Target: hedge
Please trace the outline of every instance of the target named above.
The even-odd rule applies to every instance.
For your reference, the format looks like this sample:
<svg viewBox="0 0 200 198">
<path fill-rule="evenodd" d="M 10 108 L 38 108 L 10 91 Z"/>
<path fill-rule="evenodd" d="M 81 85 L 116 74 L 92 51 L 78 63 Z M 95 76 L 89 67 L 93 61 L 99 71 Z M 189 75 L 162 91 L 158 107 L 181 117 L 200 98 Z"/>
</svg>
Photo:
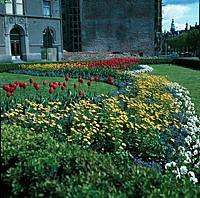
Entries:
<svg viewBox="0 0 200 198">
<path fill-rule="evenodd" d="M 178 65 L 191 68 L 194 69 L 200 70 L 200 60 L 193 59 L 181 58 L 176 58 L 172 60 L 172 63 Z"/>
<path fill-rule="evenodd" d="M 139 197 L 183 197 L 194 198 L 200 196 L 200 186 L 194 185 L 187 180 L 183 182 L 175 180 L 177 178 L 165 176 L 156 171 L 137 166 L 126 166 L 120 163 L 119 159 L 117 164 L 112 160 L 113 156 L 106 154 L 99 154 L 90 150 L 84 150 L 75 145 L 59 142 L 45 134 L 37 134 L 24 128 L 2 124 L 2 137 L 1 141 L 2 147 L 2 166 L 1 183 L 3 191 L 1 191 L 1 197 L 22 197 L 26 198 L 45 197 L 52 198 L 81 197 Z"/>
</svg>

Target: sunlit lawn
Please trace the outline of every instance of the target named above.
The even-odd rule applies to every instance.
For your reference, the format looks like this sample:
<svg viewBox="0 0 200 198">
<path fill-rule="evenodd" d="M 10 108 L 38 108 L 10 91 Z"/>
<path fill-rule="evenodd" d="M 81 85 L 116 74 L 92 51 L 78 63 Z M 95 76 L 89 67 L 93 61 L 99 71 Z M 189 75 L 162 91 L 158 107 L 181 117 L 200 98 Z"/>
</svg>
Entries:
<svg viewBox="0 0 200 198">
<path fill-rule="evenodd" d="M 200 70 L 196 70 L 180 66 L 171 64 L 161 64 L 157 65 L 149 65 L 154 68 L 154 71 L 150 73 L 154 75 L 166 76 L 169 81 L 176 82 L 178 83 L 189 90 L 191 94 L 192 101 L 194 102 L 197 115 L 200 116 Z"/>
</svg>

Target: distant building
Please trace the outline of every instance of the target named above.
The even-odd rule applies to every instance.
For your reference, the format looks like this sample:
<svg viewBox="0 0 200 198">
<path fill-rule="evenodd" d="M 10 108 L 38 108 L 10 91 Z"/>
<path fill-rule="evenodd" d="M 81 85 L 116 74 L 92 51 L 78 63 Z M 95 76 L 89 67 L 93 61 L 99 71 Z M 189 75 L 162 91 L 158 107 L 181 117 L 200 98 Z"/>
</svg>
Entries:
<svg viewBox="0 0 200 198">
<path fill-rule="evenodd" d="M 62 59 L 62 32 L 60 4 L 60 0 L 9 0 L 4 4 L 0 4 L 0 62 L 27 61 L 33 61 L 50 60 L 54 61 Z"/>
<path fill-rule="evenodd" d="M 162 17 L 161 0 L 89 0 L 61 0 L 62 4 L 63 33 L 64 45 L 64 49 L 68 51 L 81 51 L 85 52 L 87 51 L 91 52 L 96 51 L 105 51 L 120 52 L 125 51 L 130 52 L 133 54 L 143 54 L 151 56 L 155 55 L 157 49 L 159 44 L 159 39 L 161 35 L 161 19 Z"/>
</svg>

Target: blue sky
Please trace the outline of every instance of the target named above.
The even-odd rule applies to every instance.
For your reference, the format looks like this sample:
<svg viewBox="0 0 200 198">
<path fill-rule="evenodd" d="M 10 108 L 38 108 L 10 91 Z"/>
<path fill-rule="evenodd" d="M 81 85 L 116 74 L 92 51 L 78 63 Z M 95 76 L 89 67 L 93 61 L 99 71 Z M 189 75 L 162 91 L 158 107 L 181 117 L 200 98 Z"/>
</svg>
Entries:
<svg viewBox="0 0 200 198">
<path fill-rule="evenodd" d="M 187 21 L 190 27 L 190 25 L 194 26 L 196 22 L 199 24 L 199 0 L 163 0 L 163 5 L 164 3 L 163 10 L 163 17 L 162 26 L 163 30 L 169 31 L 170 29 L 172 18 L 175 20 L 175 24 L 176 30 L 178 30 L 185 29 L 185 25 Z"/>
</svg>

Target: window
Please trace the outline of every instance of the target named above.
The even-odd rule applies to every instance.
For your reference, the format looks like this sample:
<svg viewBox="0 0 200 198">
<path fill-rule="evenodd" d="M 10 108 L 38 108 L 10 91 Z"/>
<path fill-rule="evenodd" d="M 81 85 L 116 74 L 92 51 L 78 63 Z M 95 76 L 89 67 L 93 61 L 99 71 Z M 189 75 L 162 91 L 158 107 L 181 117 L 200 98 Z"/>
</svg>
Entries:
<svg viewBox="0 0 200 198">
<path fill-rule="evenodd" d="M 16 0 L 16 14 L 23 15 L 23 0 Z"/>
<path fill-rule="evenodd" d="M 6 14 L 13 14 L 13 0 L 6 0 L 5 3 Z"/>
<path fill-rule="evenodd" d="M 43 15 L 46 16 L 50 16 L 51 14 L 51 2 L 49 1 L 43 0 Z"/>
</svg>

